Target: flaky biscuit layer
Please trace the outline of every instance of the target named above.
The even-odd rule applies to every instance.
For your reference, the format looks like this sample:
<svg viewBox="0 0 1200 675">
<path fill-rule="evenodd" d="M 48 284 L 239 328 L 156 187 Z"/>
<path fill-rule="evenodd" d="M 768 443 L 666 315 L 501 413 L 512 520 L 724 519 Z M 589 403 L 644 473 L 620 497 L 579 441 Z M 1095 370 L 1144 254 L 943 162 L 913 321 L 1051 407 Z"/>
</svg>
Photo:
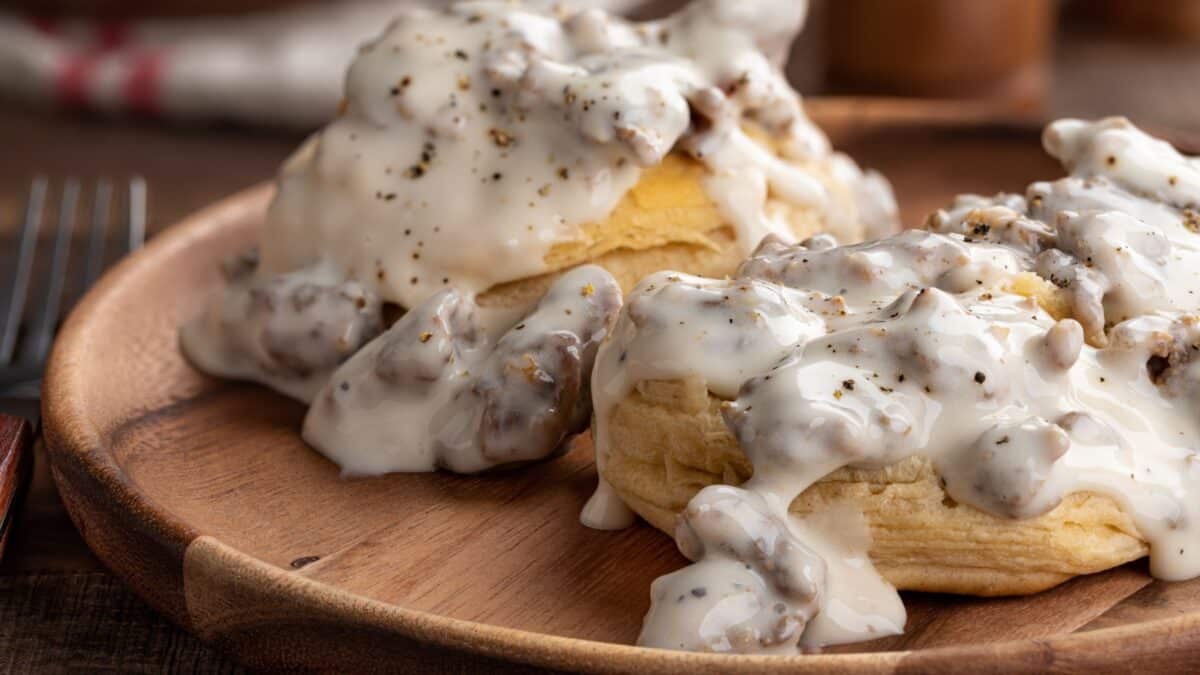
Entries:
<svg viewBox="0 0 1200 675">
<path fill-rule="evenodd" d="M 802 516 L 841 501 L 862 510 L 870 526 L 873 542 L 869 554 L 880 573 L 898 589 L 991 596 L 1033 593 L 1056 585 L 1074 576 L 1101 571 L 1147 555 L 1148 549 L 1128 515 L 1109 497 L 1092 493 L 1071 494 L 1050 512 L 1024 521 L 999 517 L 954 501 L 942 488 L 935 470 L 925 458 L 913 457 L 881 470 L 841 469 L 826 477 L 800 495 L 790 506 L 790 512 Z M 608 451 L 602 475 L 639 515 L 663 532 L 673 533 L 676 516 L 698 490 L 713 483 L 739 484 L 751 476 L 752 467 L 725 426 L 718 409 L 722 401 L 710 394 L 701 380 L 642 383 L 611 412 Z"/>
<path fill-rule="evenodd" d="M 611 214 L 602 221 L 581 226 L 579 239 L 555 244 L 545 258 L 549 273 L 494 286 L 479 297 L 484 306 L 519 306 L 533 304 L 563 271 L 582 264 L 598 264 L 611 272 L 627 293 L 645 276 L 666 269 L 719 278 L 732 274 L 745 256 L 734 227 L 705 192 L 704 182 L 709 174 L 702 164 L 679 153 L 668 155 L 661 164 L 644 170 L 640 180 L 621 200 Z M 824 227 L 821 212 L 769 199 L 767 211 L 785 219 L 798 240 L 816 234 Z M 835 202 L 853 207 L 848 187 L 831 174 L 830 166 L 815 163 L 803 166 L 827 188 Z"/>
</svg>

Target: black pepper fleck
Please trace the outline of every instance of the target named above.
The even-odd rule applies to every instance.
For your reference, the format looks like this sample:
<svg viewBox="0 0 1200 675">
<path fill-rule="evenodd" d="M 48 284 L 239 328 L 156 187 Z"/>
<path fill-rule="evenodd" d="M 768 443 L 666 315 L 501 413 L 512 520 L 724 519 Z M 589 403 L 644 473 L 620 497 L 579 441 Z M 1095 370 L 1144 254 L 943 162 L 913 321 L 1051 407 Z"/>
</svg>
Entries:
<svg viewBox="0 0 1200 675">
<path fill-rule="evenodd" d="M 489 134 L 494 144 L 500 147 L 507 147 L 513 143 L 513 136 L 504 130 L 493 128 L 489 130 Z"/>
</svg>

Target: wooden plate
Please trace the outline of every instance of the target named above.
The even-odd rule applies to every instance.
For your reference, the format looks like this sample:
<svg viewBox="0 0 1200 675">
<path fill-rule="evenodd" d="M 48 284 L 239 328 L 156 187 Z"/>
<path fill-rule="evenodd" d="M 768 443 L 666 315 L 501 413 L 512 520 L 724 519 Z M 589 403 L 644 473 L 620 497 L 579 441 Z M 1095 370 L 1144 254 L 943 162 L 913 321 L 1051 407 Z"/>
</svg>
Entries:
<svg viewBox="0 0 1200 675">
<path fill-rule="evenodd" d="M 334 466 L 304 446 L 297 434 L 303 408 L 257 386 L 212 380 L 189 369 L 176 348 L 176 329 L 218 285 L 217 261 L 252 242 L 272 188 L 263 186 L 232 197 L 171 228 L 109 274 L 75 311 L 62 332 L 47 379 L 46 424 L 53 470 L 68 509 L 94 552 L 147 601 L 185 628 L 254 667 L 353 670 L 477 670 L 512 666 L 603 672 L 778 672 L 799 670 L 851 673 L 919 669 L 977 672 L 1018 668 L 1068 670 L 1185 668 L 1200 646 L 1200 583 L 1153 583 L 1140 563 L 1077 580 L 1035 597 L 988 600 L 909 594 L 907 634 L 825 655 L 786 658 L 721 656 L 640 649 L 632 646 L 648 603 L 650 580 L 684 563 L 670 539 L 642 524 L 621 532 L 597 532 L 578 525 L 577 513 L 595 483 L 590 448 L 585 441 L 560 460 L 495 476 L 403 475 L 343 481 Z M 960 191 L 1020 190 L 1031 179 L 1058 175 L 1060 170 L 1041 154 L 1036 131 L 1029 128 L 878 123 L 862 117 L 835 126 L 838 145 L 893 177 L 910 224 Z"/>
</svg>

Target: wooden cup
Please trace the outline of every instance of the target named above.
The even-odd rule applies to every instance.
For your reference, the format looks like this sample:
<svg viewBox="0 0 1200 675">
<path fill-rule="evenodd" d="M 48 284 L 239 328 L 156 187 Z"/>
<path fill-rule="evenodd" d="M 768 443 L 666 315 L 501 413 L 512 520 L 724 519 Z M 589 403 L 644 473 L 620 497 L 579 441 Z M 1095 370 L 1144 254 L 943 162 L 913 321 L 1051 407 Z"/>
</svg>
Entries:
<svg viewBox="0 0 1200 675">
<path fill-rule="evenodd" d="M 1049 52 L 1054 22 L 1051 0 L 834 0 L 826 6 L 829 81 L 833 90 L 845 92 L 958 99 L 987 99 L 1020 111 L 1039 108 L 1047 85 Z"/>
</svg>

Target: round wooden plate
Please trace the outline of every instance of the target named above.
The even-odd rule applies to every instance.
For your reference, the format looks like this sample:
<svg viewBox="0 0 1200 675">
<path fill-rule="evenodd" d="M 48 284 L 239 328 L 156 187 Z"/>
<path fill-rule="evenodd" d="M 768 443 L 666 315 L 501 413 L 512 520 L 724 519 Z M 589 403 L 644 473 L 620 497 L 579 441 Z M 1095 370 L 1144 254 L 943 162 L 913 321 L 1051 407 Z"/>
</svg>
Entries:
<svg viewBox="0 0 1200 675">
<path fill-rule="evenodd" d="M 649 602 L 650 580 L 683 564 L 670 539 L 642 523 L 622 532 L 598 532 L 578 525 L 577 514 L 595 483 L 590 446 L 585 441 L 557 461 L 483 478 L 430 473 L 343 481 L 333 465 L 304 446 L 297 433 L 304 409 L 257 386 L 213 380 L 192 370 L 177 351 L 176 329 L 219 284 L 218 260 L 252 243 L 272 188 L 263 185 L 224 201 L 171 228 L 108 274 L 75 311 L 61 333 L 46 380 L 45 420 L 54 476 L 75 522 L 94 552 L 133 589 L 177 623 L 253 667 L 334 670 L 450 671 L 523 668 L 610 672 L 773 672 L 984 671 L 1037 668 L 1063 671 L 1185 668 L 1200 646 L 1200 583 L 1153 583 L 1140 563 L 1072 581 L 1039 596 L 990 600 L 906 594 L 909 620 L 906 634 L 817 656 L 739 657 L 651 650 L 632 647 Z M 1042 155 L 1035 129 L 993 126 L 881 125 L 861 120 L 833 127 L 838 145 L 892 177 L 911 225 L 959 191 L 1019 190 L 1033 178 L 1058 176 L 1060 169 Z"/>
</svg>

